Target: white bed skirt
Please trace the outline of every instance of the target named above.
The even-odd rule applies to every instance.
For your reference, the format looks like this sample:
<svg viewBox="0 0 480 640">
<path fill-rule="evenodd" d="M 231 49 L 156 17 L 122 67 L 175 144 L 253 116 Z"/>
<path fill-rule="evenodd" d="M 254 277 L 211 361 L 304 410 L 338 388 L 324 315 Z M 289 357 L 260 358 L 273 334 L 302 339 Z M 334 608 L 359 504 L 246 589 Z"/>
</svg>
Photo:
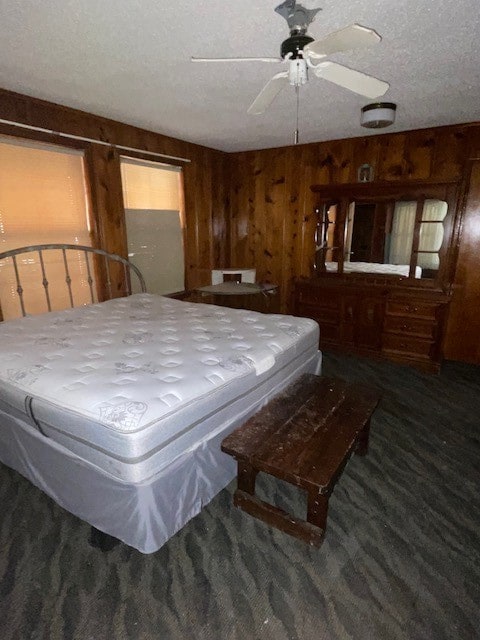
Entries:
<svg viewBox="0 0 480 640">
<path fill-rule="evenodd" d="M 94 526 L 146 554 L 155 552 L 193 517 L 220 491 L 234 478 L 237 469 L 234 460 L 220 451 L 220 444 L 224 437 L 257 411 L 274 395 L 304 372 L 319 374 L 321 369 L 321 353 L 317 354 L 301 364 L 278 373 L 273 384 L 265 394 L 232 416 L 230 420 L 198 442 L 151 478 L 140 483 L 128 483 L 116 478 L 74 454 L 52 440 L 42 435 L 18 415 L 12 415 L 0 409 L 0 461 L 19 472 L 64 508 Z"/>
</svg>

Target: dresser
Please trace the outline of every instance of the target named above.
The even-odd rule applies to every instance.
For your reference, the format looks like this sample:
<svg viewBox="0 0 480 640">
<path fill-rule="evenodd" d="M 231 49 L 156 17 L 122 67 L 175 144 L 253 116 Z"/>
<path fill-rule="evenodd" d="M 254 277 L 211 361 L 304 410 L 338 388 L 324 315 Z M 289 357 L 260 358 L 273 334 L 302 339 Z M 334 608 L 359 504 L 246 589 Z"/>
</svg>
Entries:
<svg viewBox="0 0 480 640">
<path fill-rule="evenodd" d="M 395 183 L 363 183 L 347 185 L 319 185 L 311 187 L 316 195 L 315 215 L 317 219 L 315 238 L 311 239 L 315 247 L 315 258 L 311 277 L 297 279 L 294 284 L 294 314 L 314 318 L 320 324 L 320 347 L 325 350 L 339 350 L 354 354 L 387 359 L 414 366 L 424 371 L 438 372 L 442 361 L 442 344 L 451 294 L 459 219 L 457 203 L 457 185 L 453 183 L 399 182 Z"/>
<path fill-rule="evenodd" d="M 327 276 L 296 280 L 294 290 L 294 314 L 315 319 L 320 324 L 320 348 L 327 350 L 337 350 L 365 356 L 384 358 L 411 365 L 428 372 L 439 372 L 442 356 L 441 346 L 450 297 L 441 291 L 410 290 L 386 283 L 349 281 L 338 281 L 338 277 Z"/>
</svg>

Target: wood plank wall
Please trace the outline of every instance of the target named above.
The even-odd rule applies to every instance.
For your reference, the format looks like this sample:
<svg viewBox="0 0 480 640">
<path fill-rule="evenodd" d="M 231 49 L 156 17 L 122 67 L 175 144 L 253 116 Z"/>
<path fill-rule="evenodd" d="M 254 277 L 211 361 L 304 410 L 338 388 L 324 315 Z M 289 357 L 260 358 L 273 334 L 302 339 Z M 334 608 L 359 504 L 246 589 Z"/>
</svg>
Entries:
<svg viewBox="0 0 480 640">
<path fill-rule="evenodd" d="M 467 184 L 464 207 L 464 214 L 458 251 L 458 256 L 455 280 L 455 290 L 448 321 L 446 338 L 444 346 L 445 357 L 450 359 L 480 364 L 480 147 L 478 157 L 467 164 Z"/>
<path fill-rule="evenodd" d="M 310 275 L 314 251 L 313 242 L 315 223 L 310 185 L 356 182 L 358 167 L 365 162 L 374 166 L 375 180 L 457 180 L 467 185 L 469 190 L 465 203 L 465 222 L 460 240 L 456 286 L 444 349 L 447 358 L 480 362 L 479 330 L 480 284 L 480 214 L 479 209 L 480 171 L 476 165 L 470 179 L 471 159 L 480 156 L 480 127 L 478 123 L 334 141 L 257 151 L 230 154 L 228 158 L 230 178 L 230 260 L 233 267 L 256 267 L 258 279 L 280 284 L 281 311 L 290 311 L 291 287 L 293 277 Z"/>
<path fill-rule="evenodd" d="M 480 363 L 480 315 L 477 310 L 480 305 L 480 124 L 462 125 L 233 154 L 227 154 L 69 108 L 0 89 L 0 118 L 70 134 L 99 139 L 113 143 L 191 159 L 184 167 L 186 219 L 186 286 L 191 289 L 209 282 L 211 267 L 256 267 L 259 280 L 279 283 L 282 311 L 290 310 L 291 285 L 293 277 L 310 274 L 313 257 L 313 236 L 315 225 L 310 184 L 356 182 L 358 166 L 367 162 L 375 167 L 375 180 L 454 179 L 465 183 L 464 220 L 458 250 L 459 257 L 455 281 L 456 288 L 450 313 L 445 348 L 445 357 Z M 98 246 L 126 256 L 126 237 L 118 151 L 96 144 L 76 144 L 51 134 L 31 133 L 0 124 L 0 134 L 14 135 L 85 148 Z"/>
<path fill-rule="evenodd" d="M 228 249 L 226 205 L 228 198 L 226 187 L 224 153 L 55 104 L 0 89 L 0 119 L 7 120 L 79 136 L 102 140 L 115 144 L 191 159 L 191 163 L 183 163 L 187 230 L 185 239 L 186 269 L 186 287 L 191 288 L 210 283 L 210 270 L 218 266 L 223 267 L 228 261 Z M 91 143 L 77 143 L 54 135 L 36 133 L 0 124 L 0 134 L 31 138 L 64 145 L 84 148 L 96 231 L 96 244 L 102 248 L 125 256 L 127 252 L 126 233 L 119 159 L 119 153 L 115 148 Z"/>
</svg>

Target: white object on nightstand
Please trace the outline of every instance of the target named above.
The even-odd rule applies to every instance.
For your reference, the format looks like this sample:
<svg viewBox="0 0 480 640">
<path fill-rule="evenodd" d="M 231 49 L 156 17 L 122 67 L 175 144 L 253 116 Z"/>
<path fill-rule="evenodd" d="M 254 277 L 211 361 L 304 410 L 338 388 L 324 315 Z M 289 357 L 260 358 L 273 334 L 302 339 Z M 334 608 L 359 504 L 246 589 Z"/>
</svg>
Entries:
<svg viewBox="0 0 480 640">
<path fill-rule="evenodd" d="M 234 268 L 230 269 L 216 269 L 212 270 L 211 275 L 211 284 L 214 285 L 220 284 L 227 280 L 231 280 L 231 278 L 225 278 L 225 276 L 234 276 L 239 275 L 238 279 L 234 279 L 238 282 L 247 283 L 255 283 L 256 273 L 256 269 L 237 269 Z"/>
</svg>

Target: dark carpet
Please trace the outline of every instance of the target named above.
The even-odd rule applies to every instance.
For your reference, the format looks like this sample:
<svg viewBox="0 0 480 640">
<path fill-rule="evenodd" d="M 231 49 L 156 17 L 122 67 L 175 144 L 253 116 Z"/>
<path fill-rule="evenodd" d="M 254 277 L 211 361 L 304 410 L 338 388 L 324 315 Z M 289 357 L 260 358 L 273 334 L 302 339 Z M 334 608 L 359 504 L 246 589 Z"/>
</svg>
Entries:
<svg viewBox="0 0 480 640">
<path fill-rule="evenodd" d="M 384 392 L 373 421 L 369 456 L 352 458 L 330 499 L 329 525 L 323 547 L 314 549 L 257 521 L 231 506 L 234 482 L 158 552 L 147 557 L 122 544 L 104 554 L 88 545 L 89 526 L 66 512 L 12 470 L 0 466 L 0 640 L 94 640 L 209 639 L 214 640 L 285 639 L 316 640 L 472 639 L 480 637 L 480 547 L 479 538 L 480 510 L 479 454 L 480 422 L 480 368 L 462 364 L 446 363 L 440 376 L 425 375 L 405 367 L 342 356 L 325 356 L 324 374 L 374 384 Z M 279 504 L 301 515 L 304 497 L 291 487 L 261 477 L 262 491 Z"/>
</svg>

